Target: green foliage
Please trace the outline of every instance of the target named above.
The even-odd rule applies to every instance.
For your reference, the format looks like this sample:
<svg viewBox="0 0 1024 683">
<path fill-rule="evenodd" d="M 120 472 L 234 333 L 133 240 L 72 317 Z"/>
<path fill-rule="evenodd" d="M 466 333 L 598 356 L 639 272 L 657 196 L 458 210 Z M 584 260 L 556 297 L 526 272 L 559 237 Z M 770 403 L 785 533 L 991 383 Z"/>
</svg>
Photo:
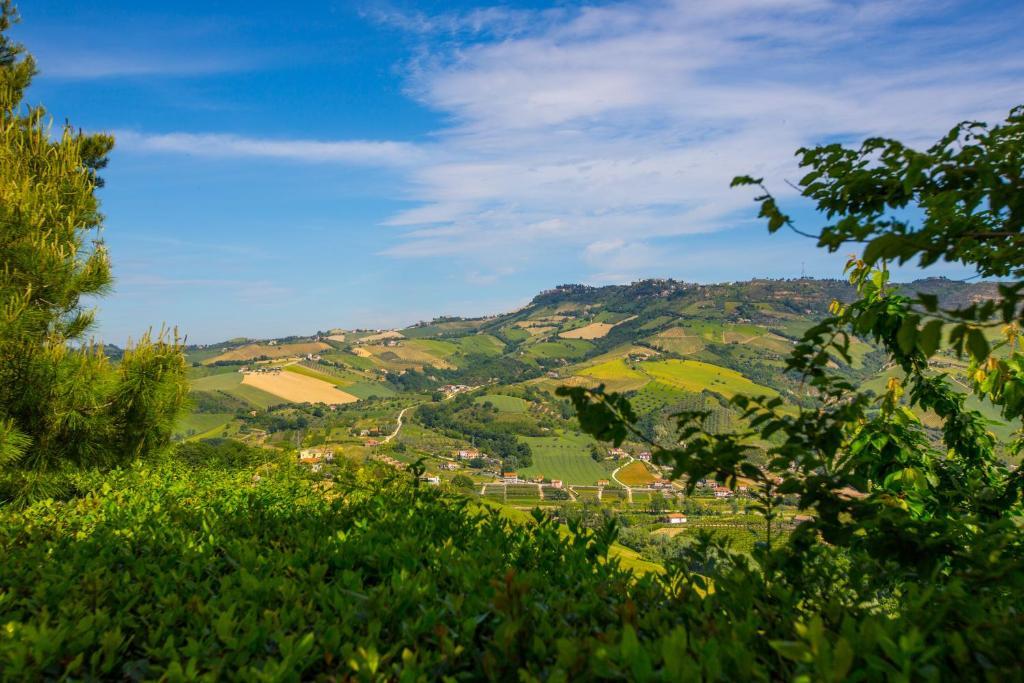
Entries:
<svg viewBox="0 0 1024 683">
<path fill-rule="evenodd" d="M 0 667 L 5 677 L 24 680 L 53 677 L 179 679 L 198 676 L 242 680 L 296 680 L 322 677 L 417 680 L 452 676 L 507 679 L 521 671 L 540 678 L 627 673 L 637 657 L 662 666 L 657 638 L 636 651 L 636 631 L 655 633 L 660 618 L 673 620 L 652 578 L 631 589 L 633 576 L 607 557 L 611 531 L 583 532 L 565 540 L 554 522 L 513 523 L 495 512 L 473 508 L 466 499 L 402 478 L 381 479 L 374 473 L 339 469 L 329 489 L 286 463 L 272 461 L 256 470 L 226 462 L 211 463 L 205 444 L 189 444 L 175 458 L 153 467 L 138 466 L 93 480 L 93 492 L 64 504 L 46 500 L 23 510 L 0 510 L 0 551 L 5 559 L 2 579 Z"/>
<path fill-rule="evenodd" d="M 452 400 L 438 403 L 429 403 L 419 406 L 416 413 L 418 420 L 426 427 L 440 431 L 454 437 L 470 440 L 484 453 L 512 463 L 513 470 L 517 465 L 528 466 L 532 463 L 532 452 L 530 446 L 517 438 L 510 425 L 498 420 L 498 412 L 494 407 L 476 403 L 468 394 L 460 394 Z"/>
<path fill-rule="evenodd" d="M 112 282 L 108 254 L 98 235 L 102 220 L 94 190 L 102 184 L 96 172 L 104 167 L 114 140 L 106 135 L 86 135 L 67 124 L 54 136 L 42 108 L 25 106 L 21 101 L 35 71 L 35 63 L 6 33 L 15 15 L 10 1 L 0 5 L 0 262 L 0 475 L 6 495 L 29 497 L 42 493 L 35 484 L 47 480 L 31 474 L 76 465 L 111 465 L 142 456 L 166 445 L 186 397 L 185 364 L 177 338 L 170 333 L 144 334 L 113 366 L 100 345 L 83 342 L 93 323 L 94 311 L 82 306 L 82 298 L 106 294 Z"/>
<path fill-rule="evenodd" d="M 1024 253 L 1020 240 L 1024 212 L 1024 109 L 1016 108 L 1003 125 L 961 124 L 925 153 L 912 150 L 894 140 L 871 139 L 855 151 L 835 144 L 799 152 L 809 172 L 798 185 L 832 223 L 814 237 L 832 252 L 848 243 L 864 243 L 863 259 L 851 259 L 847 272 L 859 295 L 853 303 L 833 303 L 832 315 L 806 331 L 785 364 L 816 396 L 815 405 L 793 412 L 776 396 L 738 394 L 730 400 L 749 426 L 718 435 L 706 431 L 707 410 L 680 411 L 677 443 L 654 448 L 656 461 L 674 466 L 674 476 L 686 476 L 691 492 L 697 481 L 709 477 L 733 487 L 741 476 L 757 483 L 757 511 L 765 518 L 766 539 L 753 550 L 754 566 L 726 549 L 703 544 L 714 562 L 695 569 L 714 590 L 706 615 L 737 594 L 751 595 L 755 606 L 748 617 L 763 628 L 782 665 L 812 679 L 843 680 L 854 671 L 866 678 L 977 679 L 1018 678 L 1016 642 L 1024 635 L 1017 608 L 1024 597 L 1024 536 L 1019 525 L 1024 474 L 1007 468 L 998 458 L 995 441 L 982 414 L 966 408 L 966 396 L 930 367 L 929 358 L 942 349 L 970 357 L 974 395 L 999 407 L 1019 427 L 1024 411 L 1024 357 L 1017 350 Z M 995 299 L 942 309 L 933 293 L 910 296 L 889 285 L 885 261 L 916 259 L 924 267 L 944 258 L 975 268 L 980 275 L 1015 278 L 999 285 Z M 628 436 L 644 439 L 626 398 L 600 389 L 562 388 L 560 393 L 571 398 L 586 430 L 618 444 Z M 836 372 L 829 360 L 836 356 L 851 364 L 851 339 L 872 340 L 905 375 L 891 380 L 884 395 L 876 397 Z M 784 545 L 771 536 L 781 495 L 796 496 L 806 517 Z M 758 200 L 771 233 L 787 226 L 799 232 L 766 189 Z M 940 442 L 932 441 L 910 407 L 936 415 L 941 424 Z M 993 347 L 983 330 L 994 325 L 1006 325 L 1006 341 Z M 750 461 L 751 444 L 767 444 L 763 468 Z M 733 185 L 763 185 L 761 180 L 740 176 Z M 769 631 L 780 627 L 792 635 L 780 638 Z M 824 592 L 821 580 L 830 576 L 833 585 Z M 899 638 L 886 630 L 900 623 Z"/>
</svg>

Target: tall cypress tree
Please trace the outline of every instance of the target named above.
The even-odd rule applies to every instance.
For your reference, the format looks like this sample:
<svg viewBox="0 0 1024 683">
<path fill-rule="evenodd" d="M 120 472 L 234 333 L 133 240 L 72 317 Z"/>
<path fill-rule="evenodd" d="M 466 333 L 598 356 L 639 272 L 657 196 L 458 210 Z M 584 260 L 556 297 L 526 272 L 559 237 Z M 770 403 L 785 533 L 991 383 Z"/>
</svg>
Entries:
<svg viewBox="0 0 1024 683">
<path fill-rule="evenodd" d="M 35 62 L 7 33 L 17 16 L 11 0 L 0 0 L 0 470 L 19 495 L 32 495 L 48 477 L 38 475 L 74 465 L 112 465 L 147 454 L 169 442 L 175 420 L 188 396 L 184 361 L 178 341 L 163 331 L 154 339 L 146 332 L 115 366 L 86 336 L 93 325 L 95 311 L 83 305 L 83 298 L 106 294 L 112 283 L 110 261 L 100 235 L 103 220 L 95 190 L 103 184 L 97 172 L 105 166 L 114 141 L 109 135 L 84 134 L 67 124 L 55 135 L 44 108 L 25 104 L 24 95 L 36 71 Z"/>
</svg>

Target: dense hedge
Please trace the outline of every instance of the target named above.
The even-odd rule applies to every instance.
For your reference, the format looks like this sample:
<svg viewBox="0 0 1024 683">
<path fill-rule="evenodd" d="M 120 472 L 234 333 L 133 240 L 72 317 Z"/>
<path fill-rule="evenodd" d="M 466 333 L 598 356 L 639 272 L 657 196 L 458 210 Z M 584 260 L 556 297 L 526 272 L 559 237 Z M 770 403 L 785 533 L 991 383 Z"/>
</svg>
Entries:
<svg viewBox="0 0 1024 683">
<path fill-rule="evenodd" d="M 24 509 L 0 508 L 0 675 L 8 681 L 47 678 L 296 680 L 350 678 L 365 680 L 501 679 L 774 680 L 803 671 L 839 679 L 853 667 L 878 673 L 956 671 L 964 678 L 1007 675 L 1021 628 L 1012 603 L 992 612 L 993 603 L 938 586 L 929 596 L 903 595 L 899 618 L 879 607 L 843 604 L 855 576 L 835 575 L 836 561 L 806 563 L 798 576 L 802 592 L 819 598 L 800 605 L 787 602 L 792 586 L 766 586 L 741 556 L 729 556 L 712 545 L 698 545 L 664 574 L 635 577 L 605 555 L 614 529 L 570 535 L 538 514 L 533 522 L 515 523 L 462 498 L 384 471 L 342 470 L 329 487 L 285 463 L 257 464 L 232 446 L 212 465 L 196 464 L 204 449 L 190 449 L 175 461 L 101 475 L 83 475 L 78 487 L 94 492 L 65 502 L 43 501 Z M 693 569 L 715 576 L 716 591 L 704 598 L 705 579 Z M 822 630 L 822 618 L 843 624 L 839 633 Z M 958 633 L 955 624 L 986 625 Z"/>
</svg>

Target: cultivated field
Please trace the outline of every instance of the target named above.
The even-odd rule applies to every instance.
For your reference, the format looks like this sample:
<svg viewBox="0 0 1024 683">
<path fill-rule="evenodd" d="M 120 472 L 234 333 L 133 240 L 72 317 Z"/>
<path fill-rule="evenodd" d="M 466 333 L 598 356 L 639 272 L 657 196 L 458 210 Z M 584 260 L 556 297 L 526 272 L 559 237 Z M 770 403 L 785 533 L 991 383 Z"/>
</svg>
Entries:
<svg viewBox="0 0 1024 683">
<path fill-rule="evenodd" d="M 550 479 L 560 479 L 568 484 L 593 485 L 600 479 L 610 479 L 610 470 L 590 457 L 589 446 L 592 441 L 583 436 L 566 435 L 555 437 L 519 437 L 525 442 L 529 444 L 533 453 L 533 463 L 531 467 L 521 469 L 519 475 L 525 477 L 543 476 Z"/>
<path fill-rule="evenodd" d="M 374 346 L 369 349 L 381 365 L 392 370 L 400 371 L 411 367 L 418 369 L 427 364 L 437 368 L 445 369 L 454 368 L 452 364 L 443 358 L 415 346 L 403 344 L 395 347 Z"/>
<path fill-rule="evenodd" d="M 333 348 L 322 342 L 307 342 L 301 343 L 272 345 L 264 344 L 248 344 L 202 361 L 207 364 L 219 361 L 242 361 L 251 360 L 263 357 L 274 358 L 282 358 L 322 352 L 321 351 Z"/>
<path fill-rule="evenodd" d="M 399 332 L 391 330 L 369 335 L 361 338 L 361 341 L 366 342 L 382 341 L 392 339 L 400 339 L 405 338 L 403 334 Z"/>
<path fill-rule="evenodd" d="M 614 325 L 609 323 L 595 322 L 582 327 L 567 331 L 560 334 L 559 336 L 566 339 L 580 339 L 589 340 L 601 338 L 607 335 Z"/>
<path fill-rule="evenodd" d="M 342 404 L 358 401 L 357 397 L 338 389 L 331 383 L 318 379 L 294 372 L 276 372 L 274 373 L 245 373 L 243 380 L 243 385 L 251 386 L 278 396 L 289 402 L 308 403 Z"/>
<path fill-rule="evenodd" d="M 592 344 L 584 340 L 565 340 L 556 342 L 543 342 L 527 347 L 526 356 L 533 358 L 562 358 L 572 360 L 582 358 L 586 353 L 594 348 Z"/>
<path fill-rule="evenodd" d="M 699 392 L 705 389 L 729 398 L 738 393 L 777 395 L 775 390 L 756 384 L 736 371 L 711 364 L 698 361 L 673 359 L 644 363 L 644 370 L 653 377 L 667 384 L 692 392 Z"/>
<path fill-rule="evenodd" d="M 616 475 L 619 481 L 628 486 L 644 486 L 648 485 L 654 481 L 655 477 L 641 461 L 635 461 L 620 469 Z"/>
<path fill-rule="evenodd" d="M 632 368 L 622 359 L 612 360 L 580 370 L 578 374 L 594 378 L 605 384 L 608 389 L 616 391 L 626 391 L 639 389 L 650 382 L 651 378 L 645 374 Z"/>
<path fill-rule="evenodd" d="M 190 381 L 192 390 L 216 392 L 221 391 L 247 402 L 257 408 L 264 409 L 283 402 L 279 397 L 256 388 L 242 383 L 243 378 L 242 374 L 236 371 L 211 375 Z"/>
<path fill-rule="evenodd" d="M 648 384 L 631 399 L 632 406 L 641 415 L 659 410 L 668 406 L 677 404 L 685 399 L 689 394 L 681 389 L 659 381 L 655 381 Z"/>
</svg>

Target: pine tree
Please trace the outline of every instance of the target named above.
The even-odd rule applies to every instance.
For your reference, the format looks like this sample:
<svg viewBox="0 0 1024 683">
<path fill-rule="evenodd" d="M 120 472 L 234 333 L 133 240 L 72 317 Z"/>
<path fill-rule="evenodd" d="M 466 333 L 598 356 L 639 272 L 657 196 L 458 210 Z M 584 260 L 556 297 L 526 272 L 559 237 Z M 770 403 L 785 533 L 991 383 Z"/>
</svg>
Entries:
<svg viewBox="0 0 1024 683">
<path fill-rule="evenodd" d="M 83 298 L 107 294 L 112 282 L 109 257 L 100 236 L 103 218 L 95 191 L 103 184 L 97 172 L 104 168 L 114 141 L 109 135 L 84 134 L 67 124 L 55 136 L 43 107 L 26 105 L 23 97 L 36 71 L 35 61 L 7 33 L 17 16 L 11 0 L 0 1 L 0 282 L 0 471 L 19 496 L 43 494 L 49 473 L 71 466 L 109 466 L 151 453 L 169 442 L 173 425 L 186 399 L 185 363 L 176 337 L 163 331 L 154 339 L 146 332 L 116 366 L 86 336 L 93 324 L 95 311 L 83 305 Z"/>
</svg>

